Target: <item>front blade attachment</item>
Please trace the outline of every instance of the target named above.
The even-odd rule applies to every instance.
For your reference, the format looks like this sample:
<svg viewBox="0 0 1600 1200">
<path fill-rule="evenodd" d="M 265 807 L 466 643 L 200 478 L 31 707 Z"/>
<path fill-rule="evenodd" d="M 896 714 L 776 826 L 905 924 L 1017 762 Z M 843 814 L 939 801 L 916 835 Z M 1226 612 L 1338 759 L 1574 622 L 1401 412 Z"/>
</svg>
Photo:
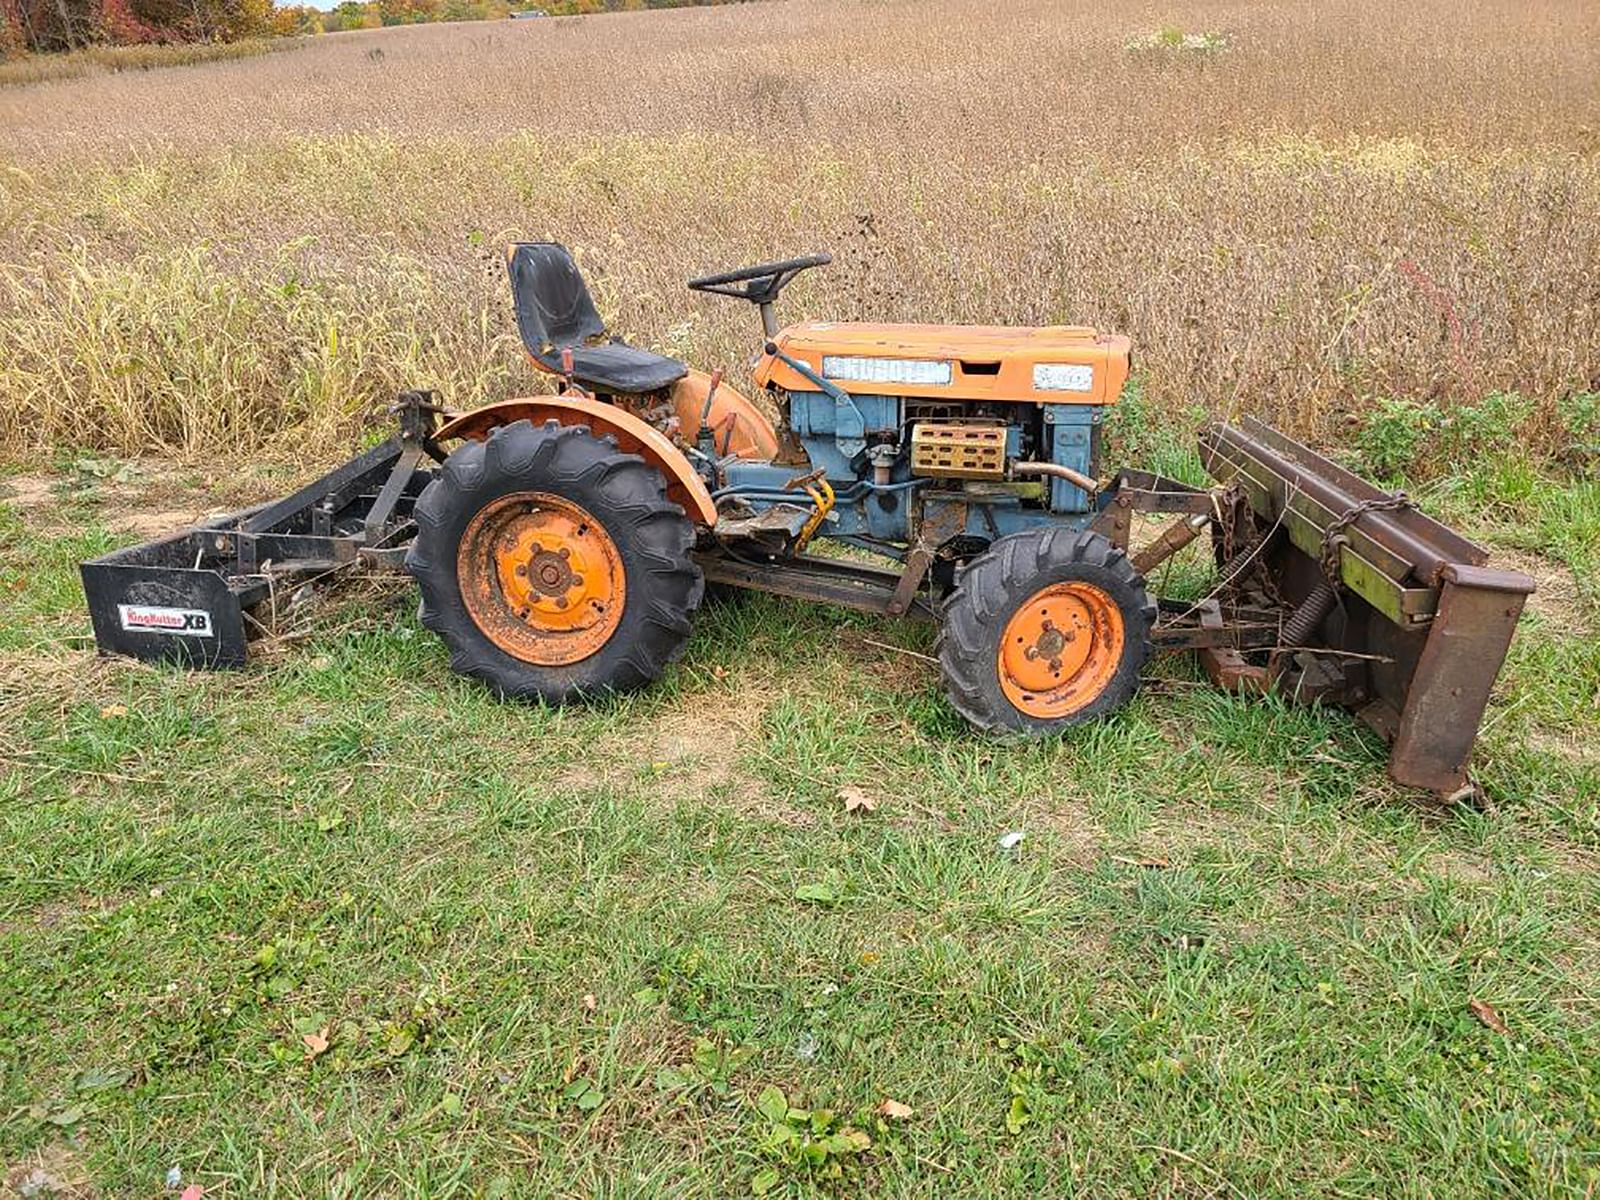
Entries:
<svg viewBox="0 0 1600 1200">
<path fill-rule="evenodd" d="M 1276 686 L 1289 694 L 1348 705 L 1391 743 L 1389 774 L 1399 783 L 1449 795 L 1469 786 L 1468 762 L 1491 691 L 1533 581 L 1523 574 L 1490 568 L 1487 551 L 1419 511 L 1400 493 L 1388 493 L 1251 417 L 1236 425 L 1216 424 L 1200 434 L 1201 459 L 1209 473 L 1238 497 L 1236 512 L 1217 529 L 1217 550 L 1222 577 L 1237 597 L 1277 606 L 1285 615 L 1283 629 L 1297 636 L 1274 651 L 1266 667 L 1248 666 L 1238 654 L 1201 652 L 1209 672 L 1221 683 L 1238 687 Z"/>
</svg>

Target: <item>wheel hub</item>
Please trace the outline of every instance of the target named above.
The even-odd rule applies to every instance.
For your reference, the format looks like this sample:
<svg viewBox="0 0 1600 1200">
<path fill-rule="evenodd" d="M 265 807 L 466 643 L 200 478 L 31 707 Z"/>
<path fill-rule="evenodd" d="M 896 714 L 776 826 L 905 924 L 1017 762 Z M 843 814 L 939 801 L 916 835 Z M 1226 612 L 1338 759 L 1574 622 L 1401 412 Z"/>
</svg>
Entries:
<svg viewBox="0 0 1600 1200">
<path fill-rule="evenodd" d="M 1121 656 L 1124 634 L 1121 612 L 1109 593 L 1088 583 L 1074 582 L 1047 586 L 1023 601 L 1006 624 L 999 651 L 999 679 L 1006 698 L 1021 711 L 1035 717 L 1050 718 L 1068 715 L 1090 704 L 1113 680 Z"/>
<path fill-rule="evenodd" d="M 525 563 L 516 563 L 513 574 L 520 579 L 526 579 L 533 591 L 563 600 L 569 591 L 582 583 L 582 578 L 569 567 L 570 549 L 563 545 L 555 553 L 541 548 L 532 553 Z"/>
<path fill-rule="evenodd" d="M 498 647 L 521 660 L 542 665 L 566 665 L 592 655 L 607 642 L 621 620 L 625 599 L 625 572 L 615 543 L 591 513 L 561 497 L 545 493 L 516 493 L 490 503 L 473 518 L 461 540 L 457 566 L 463 598 L 473 619 Z"/>
</svg>

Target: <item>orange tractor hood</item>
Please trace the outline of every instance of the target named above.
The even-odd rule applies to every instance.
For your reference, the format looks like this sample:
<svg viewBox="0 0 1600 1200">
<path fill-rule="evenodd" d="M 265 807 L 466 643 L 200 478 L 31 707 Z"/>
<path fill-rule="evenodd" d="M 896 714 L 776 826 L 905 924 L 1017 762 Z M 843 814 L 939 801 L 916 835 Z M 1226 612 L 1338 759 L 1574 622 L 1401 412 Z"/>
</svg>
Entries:
<svg viewBox="0 0 1600 1200">
<path fill-rule="evenodd" d="M 1068 404 L 1103 404 L 1115 402 L 1129 373 L 1131 342 L 1127 337 L 1078 326 L 1018 327 L 863 323 L 809 322 L 788 327 L 772 339 L 779 350 L 849 392 L 939 398 Z M 775 355 L 763 354 L 753 371 L 756 384 L 796 391 L 815 390 L 815 385 Z M 929 372 L 900 365 L 908 363 L 949 364 Z"/>
</svg>

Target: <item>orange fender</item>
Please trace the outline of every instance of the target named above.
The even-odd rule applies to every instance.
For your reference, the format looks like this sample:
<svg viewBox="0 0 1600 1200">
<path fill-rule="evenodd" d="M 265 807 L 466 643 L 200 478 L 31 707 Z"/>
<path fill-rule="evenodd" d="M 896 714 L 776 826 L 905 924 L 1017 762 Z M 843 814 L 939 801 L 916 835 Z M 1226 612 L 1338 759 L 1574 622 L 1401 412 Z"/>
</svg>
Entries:
<svg viewBox="0 0 1600 1200">
<path fill-rule="evenodd" d="M 667 497 L 682 506 L 693 521 L 708 527 L 716 524 L 716 506 L 706 486 L 685 457 L 667 437 L 640 418 L 614 406 L 594 399 L 565 396 L 542 396 L 515 399 L 489 404 L 450 419 L 434 434 L 437 441 L 455 438 L 482 440 L 494 428 L 525 419 L 536 425 L 554 419 L 564 426 L 585 425 L 599 435 L 612 435 L 623 452 L 638 455 L 658 468 L 665 479 Z"/>
<path fill-rule="evenodd" d="M 708 422 L 715 432 L 718 450 L 724 445 L 725 432 L 731 422 L 731 433 L 726 434 L 729 451 L 741 459 L 773 459 L 778 452 L 778 440 L 772 426 L 760 409 L 723 379 L 716 389 Z M 700 430 L 702 413 L 711 381 L 706 373 L 691 369 L 688 375 L 673 385 L 670 399 L 685 439 L 692 442 Z"/>
</svg>

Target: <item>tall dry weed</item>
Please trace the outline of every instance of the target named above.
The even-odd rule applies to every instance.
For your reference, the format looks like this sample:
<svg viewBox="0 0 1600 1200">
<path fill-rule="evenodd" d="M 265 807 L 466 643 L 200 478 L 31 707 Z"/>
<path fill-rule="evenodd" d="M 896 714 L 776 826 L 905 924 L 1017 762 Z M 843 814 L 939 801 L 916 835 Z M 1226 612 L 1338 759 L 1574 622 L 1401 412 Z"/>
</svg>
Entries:
<svg viewBox="0 0 1600 1200">
<path fill-rule="evenodd" d="M 1594 7 L 1554 0 L 1511 9 L 1493 4 L 1186 6 L 1193 29 L 1227 28 L 1230 51 L 1199 62 L 1126 53 L 1127 38 L 1175 16 L 1094 4 L 799 0 L 721 9 L 339 35 L 268 59 L 7 90 L 0 102 L 9 148 L 0 187 L 0 442 L 11 452 L 62 440 L 119 450 L 243 451 L 288 428 L 323 437 L 350 436 L 402 386 L 436 386 L 461 405 L 535 386 L 516 350 L 499 253 L 508 239 L 552 236 L 575 247 L 607 319 L 635 339 L 710 366 L 741 367 L 759 332 L 746 307 L 686 293 L 683 280 L 710 268 L 828 248 L 837 260 L 784 295 L 785 316 L 1019 323 L 1086 321 L 1130 332 L 1152 405 L 1182 420 L 1195 408 L 1259 411 L 1300 434 L 1325 439 L 1376 396 L 1418 395 L 1443 403 L 1511 389 L 1544 406 L 1600 377 L 1600 96 Z"/>
</svg>

